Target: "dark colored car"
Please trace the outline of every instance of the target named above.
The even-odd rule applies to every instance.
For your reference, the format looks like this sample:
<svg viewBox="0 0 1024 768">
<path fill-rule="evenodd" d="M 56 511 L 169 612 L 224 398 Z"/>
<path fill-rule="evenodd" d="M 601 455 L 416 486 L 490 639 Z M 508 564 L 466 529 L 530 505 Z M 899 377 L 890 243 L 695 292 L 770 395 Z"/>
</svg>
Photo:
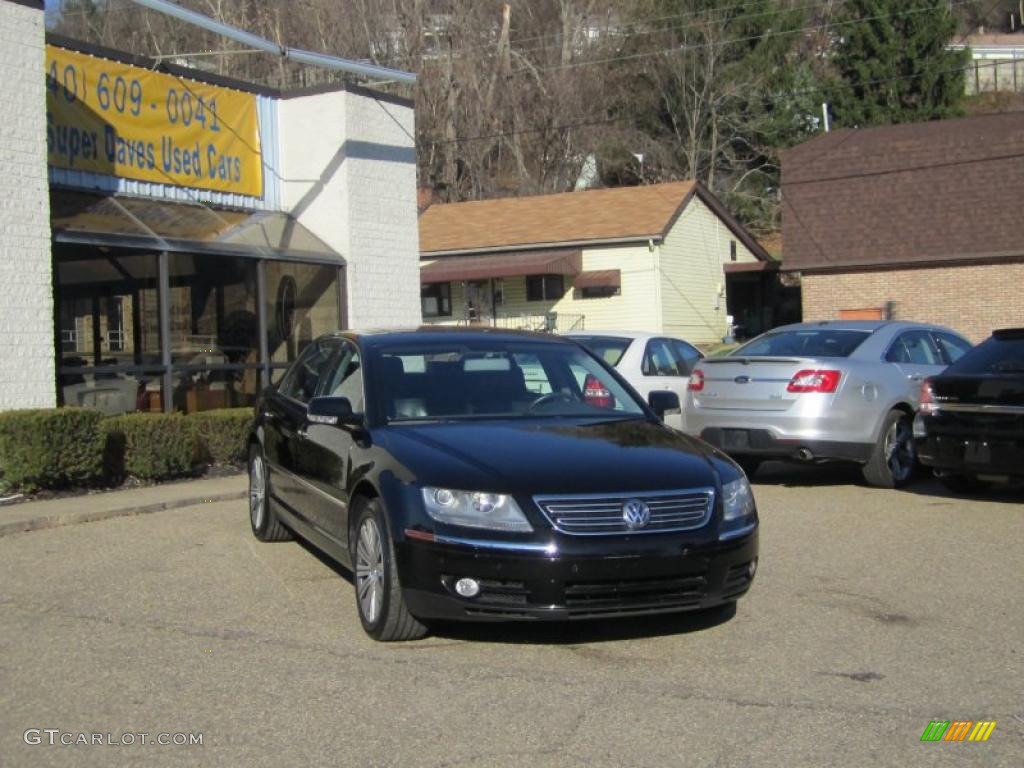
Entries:
<svg viewBox="0 0 1024 768">
<path fill-rule="evenodd" d="M 379 641 L 421 637 L 430 619 L 501 620 L 578 619 L 704 609 L 737 600 L 751 585 L 757 562 L 757 511 L 749 485 L 740 468 L 717 450 L 665 426 L 658 415 L 680 406 L 675 393 L 654 393 L 649 406 L 607 365 L 577 343 L 549 336 L 494 331 L 425 330 L 374 334 L 338 333 L 310 343 L 277 387 L 265 392 L 258 404 L 249 460 L 251 526 L 259 540 L 277 540 L 298 534 L 354 572 L 358 611 L 365 630 Z"/>
<path fill-rule="evenodd" d="M 914 430 L 920 462 L 933 469 L 947 487 L 956 492 L 968 492 L 982 489 L 991 481 L 1024 481 L 1024 328 L 994 331 L 993 336 L 967 353 L 940 375 L 927 380 L 922 385 L 919 413 L 915 419 Z"/>
</svg>

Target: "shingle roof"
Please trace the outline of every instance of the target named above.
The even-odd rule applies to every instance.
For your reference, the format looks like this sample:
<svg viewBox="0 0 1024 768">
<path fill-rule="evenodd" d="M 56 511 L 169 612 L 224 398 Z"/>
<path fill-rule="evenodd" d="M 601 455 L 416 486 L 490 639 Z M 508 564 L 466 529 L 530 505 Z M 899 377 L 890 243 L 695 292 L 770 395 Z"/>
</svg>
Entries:
<svg viewBox="0 0 1024 768">
<path fill-rule="evenodd" d="M 489 249 L 493 250 L 526 245 L 554 245 L 587 241 L 661 238 L 698 185 L 688 181 L 547 195 L 478 201 L 430 206 L 419 219 L 420 247 L 422 255 Z"/>
<path fill-rule="evenodd" d="M 786 151 L 782 159 L 783 228 L 786 270 L 905 265 L 1024 256 L 1020 204 L 1024 196 L 1024 114 L 1003 114 L 971 118 L 831 132 Z"/>
</svg>

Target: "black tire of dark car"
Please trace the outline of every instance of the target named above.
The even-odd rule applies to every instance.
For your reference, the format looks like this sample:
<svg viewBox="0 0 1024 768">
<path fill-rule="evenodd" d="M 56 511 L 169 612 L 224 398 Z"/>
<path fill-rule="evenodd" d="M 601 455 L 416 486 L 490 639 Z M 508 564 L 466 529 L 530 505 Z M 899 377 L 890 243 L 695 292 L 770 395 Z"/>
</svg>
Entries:
<svg viewBox="0 0 1024 768">
<path fill-rule="evenodd" d="M 356 602 L 360 620 L 365 630 L 372 638 L 382 642 L 413 640 L 423 637 L 428 631 L 426 626 L 409 613 L 402 592 L 395 563 L 394 546 L 389 534 L 383 506 L 379 499 L 368 499 L 360 502 L 354 517 L 355 521 L 350 538 Z M 363 589 L 373 589 L 368 580 L 379 580 L 378 604 L 375 615 L 371 615 L 362 594 Z M 371 552 L 373 535 L 377 541 L 378 551 Z M 369 538 L 363 535 L 370 531 L 375 531 Z M 377 572 L 370 576 L 368 572 Z"/>
<path fill-rule="evenodd" d="M 957 494 L 970 494 L 983 492 L 990 487 L 990 485 L 974 476 L 965 474 L 951 473 L 939 475 L 940 482 L 951 492 Z"/>
<path fill-rule="evenodd" d="M 896 488 L 904 486 L 911 481 L 917 466 L 916 453 L 913 440 L 911 416 L 900 410 L 894 408 L 887 416 L 883 424 L 880 435 L 869 460 L 862 468 L 863 477 L 869 485 L 881 488 Z"/>
<path fill-rule="evenodd" d="M 248 465 L 249 477 L 249 496 L 250 522 L 253 534 L 259 540 L 265 542 L 284 541 L 292 539 L 291 531 L 280 522 L 269 503 L 269 481 L 266 462 L 261 449 L 258 445 L 252 445 L 250 449 Z"/>
</svg>

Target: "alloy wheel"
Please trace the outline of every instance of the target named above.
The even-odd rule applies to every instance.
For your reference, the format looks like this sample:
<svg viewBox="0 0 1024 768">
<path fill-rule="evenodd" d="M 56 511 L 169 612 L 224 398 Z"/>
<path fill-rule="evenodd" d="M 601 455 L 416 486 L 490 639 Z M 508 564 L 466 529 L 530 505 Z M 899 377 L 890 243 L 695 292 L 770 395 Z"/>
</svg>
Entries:
<svg viewBox="0 0 1024 768">
<path fill-rule="evenodd" d="M 383 548 L 379 530 L 374 518 L 366 518 L 360 527 L 357 541 L 355 571 L 357 592 L 361 613 L 368 624 L 375 624 L 381 611 L 384 588 L 384 561 Z"/>
<path fill-rule="evenodd" d="M 898 483 L 903 482 L 909 478 L 913 470 L 916 461 L 916 457 L 911 426 L 906 419 L 901 418 L 892 425 L 886 436 L 885 451 L 886 461 L 893 478 Z"/>
<path fill-rule="evenodd" d="M 266 504 L 266 476 L 264 463 L 262 457 L 257 453 L 252 458 L 250 463 L 249 480 L 250 511 L 251 523 L 254 530 L 260 530 L 264 523 Z"/>
</svg>

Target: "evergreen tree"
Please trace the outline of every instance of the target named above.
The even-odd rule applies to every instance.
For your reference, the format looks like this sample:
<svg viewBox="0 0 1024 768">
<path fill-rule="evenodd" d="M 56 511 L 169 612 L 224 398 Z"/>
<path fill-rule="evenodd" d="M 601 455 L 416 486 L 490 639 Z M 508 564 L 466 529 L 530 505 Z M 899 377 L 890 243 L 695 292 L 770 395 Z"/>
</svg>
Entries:
<svg viewBox="0 0 1024 768">
<path fill-rule="evenodd" d="M 831 107 L 836 125 L 848 127 L 941 119 L 961 115 L 965 89 L 964 68 L 969 60 L 969 52 L 948 50 L 958 25 L 945 0 L 848 0 L 833 30 L 836 39 L 832 61 L 836 76 L 831 88 Z"/>
</svg>

